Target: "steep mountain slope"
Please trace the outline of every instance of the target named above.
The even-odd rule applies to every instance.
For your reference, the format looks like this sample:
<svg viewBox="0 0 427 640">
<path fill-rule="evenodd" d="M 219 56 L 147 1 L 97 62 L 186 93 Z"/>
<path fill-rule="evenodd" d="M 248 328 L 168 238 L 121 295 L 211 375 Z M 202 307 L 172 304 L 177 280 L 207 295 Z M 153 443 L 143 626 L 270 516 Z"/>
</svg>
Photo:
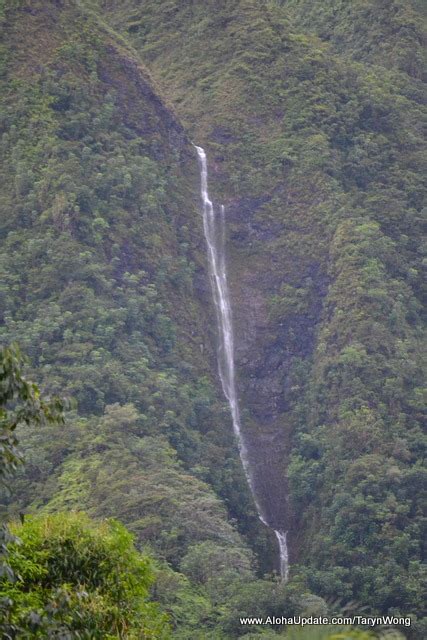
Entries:
<svg viewBox="0 0 427 640">
<path fill-rule="evenodd" d="M 280 0 L 280 4 L 286 9 L 300 28 L 319 35 L 321 39 L 330 42 L 334 51 L 357 60 L 402 71 L 417 79 L 425 78 L 426 26 L 427 13 L 425 3 L 414 0 L 353 0 L 327 1 L 320 3 L 315 3 L 305 0 Z"/>
<path fill-rule="evenodd" d="M 263 552 L 260 556 L 269 568 L 271 544 L 258 521 L 236 451 L 228 411 L 217 379 L 215 337 L 199 199 L 199 175 L 196 155 L 180 123 L 159 97 L 149 75 L 128 46 L 79 2 L 16 1 L 1 4 L 1 95 L 1 286 L 2 342 L 18 341 L 31 360 L 31 366 L 46 391 L 73 396 L 78 406 L 61 433 L 49 427 L 19 434 L 26 450 L 26 472 L 15 486 L 10 511 L 84 509 L 93 516 L 119 516 L 146 546 L 175 568 L 190 566 L 198 553 L 224 557 L 223 569 L 233 581 L 254 579 L 253 555 L 235 525 Z M 188 594 L 188 579 L 163 569 L 176 588 L 157 588 L 170 609 L 179 608 L 179 620 L 198 626 L 198 616 L 209 617 L 208 609 L 224 597 L 218 586 L 216 599 Z M 176 604 L 183 593 L 193 604 Z"/>
<path fill-rule="evenodd" d="M 392 30 L 393 20 L 402 20 L 403 3 L 340 3 L 335 12 L 345 35 L 338 43 L 338 26 L 327 19 L 329 3 L 286 3 L 237 0 L 230 2 L 119 2 L 104 0 L 99 8 L 115 27 L 130 38 L 194 138 L 207 148 L 217 201 L 224 202 L 230 230 L 229 253 L 237 344 L 237 365 L 247 437 L 252 441 L 252 460 L 259 497 L 271 523 L 290 530 L 291 557 L 316 593 L 356 600 L 372 611 L 421 613 L 421 505 L 417 500 L 421 485 L 420 384 L 420 224 L 423 201 L 421 123 L 423 95 L 418 60 L 419 36 L 408 42 L 406 28 Z M 350 11 L 356 14 L 364 4 L 359 23 L 370 17 L 364 33 L 352 36 Z M 326 14 L 320 36 L 313 35 L 317 13 Z M 383 52 L 395 52 L 384 68 L 384 56 L 377 62 L 380 39 Z M 351 41 L 353 56 L 344 50 Z M 360 46 L 370 41 L 367 53 Z"/>
<path fill-rule="evenodd" d="M 412 637 L 423 637 L 421 576 L 422 506 L 418 499 L 423 478 L 421 420 L 421 216 L 423 203 L 421 125 L 424 97 L 420 70 L 417 2 L 410 11 L 400 2 L 311 3 L 246 0 L 143 0 L 61 1 L 17 0 L 0 3 L 1 156 L 1 340 L 19 340 L 47 391 L 72 394 L 79 402 L 65 429 L 20 433 L 27 450 L 27 473 L 20 481 L 11 511 L 83 508 L 95 516 L 117 516 L 175 572 L 162 563 L 155 593 L 175 621 L 176 637 L 227 638 L 251 632 L 238 626 L 238 616 L 324 611 L 325 603 L 306 592 L 358 605 L 373 613 L 413 615 Z M 292 567 L 289 586 L 255 578 L 252 547 L 263 570 L 273 567 L 273 540 L 258 522 L 240 464 L 216 371 L 215 332 L 200 213 L 198 168 L 190 139 L 207 148 L 211 191 L 217 203 L 224 202 L 228 229 L 228 261 L 236 337 L 236 362 L 243 426 L 248 441 L 257 495 L 270 524 L 288 532 Z"/>
</svg>

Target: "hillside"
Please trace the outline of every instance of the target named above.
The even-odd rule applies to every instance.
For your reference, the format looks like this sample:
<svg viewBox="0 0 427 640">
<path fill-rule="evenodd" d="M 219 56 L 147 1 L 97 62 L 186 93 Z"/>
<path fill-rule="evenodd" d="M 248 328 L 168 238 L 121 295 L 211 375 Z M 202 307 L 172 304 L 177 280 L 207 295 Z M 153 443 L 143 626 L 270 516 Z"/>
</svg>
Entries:
<svg viewBox="0 0 427 640">
<path fill-rule="evenodd" d="M 236 525 L 263 549 L 269 548 L 268 537 L 260 527 L 240 465 L 216 371 L 215 340 L 198 198 L 199 176 L 195 153 L 180 123 L 158 95 L 149 74 L 128 46 L 79 3 L 15 2 L 2 7 L 2 174 L 1 178 L 2 292 L 2 342 L 18 341 L 31 360 L 32 370 L 46 392 L 72 396 L 77 402 L 77 414 L 70 416 L 63 430 L 48 428 L 20 432 L 27 460 L 25 475 L 17 482 L 10 511 L 53 511 L 77 508 L 99 517 L 114 515 L 126 523 L 142 543 L 177 569 L 200 552 L 227 557 L 225 567 L 235 578 L 252 576 L 253 555 L 237 530 Z M 207 614 L 210 604 L 201 598 L 179 614 L 185 621 Z M 164 588 L 165 598 L 175 602 L 187 584 L 179 573 L 172 597 Z"/>
<path fill-rule="evenodd" d="M 248 1 L 216 3 L 101 3 L 115 27 L 128 35 L 193 137 L 209 149 L 217 198 L 225 203 L 230 227 L 229 250 L 237 341 L 237 361 L 247 428 L 254 443 L 253 464 L 260 467 L 259 491 L 275 519 L 291 530 L 291 560 L 302 564 L 312 590 L 328 597 L 354 598 L 374 610 L 418 609 L 419 603 L 412 586 L 419 578 L 420 508 L 412 499 L 420 487 L 420 384 L 421 209 L 423 204 L 421 124 L 423 95 L 419 62 L 423 17 L 405 3 L 342 3 L 332 11 L 322 3 L 262 3 Z"/>
<path fill-rule="evenodd" d="M 1 217 L 1 340 L 19 342 L 45 391 L 73 396 L 78 403 L 63 429 L 22 430 L 28 464 L 4 510 L 53 512 L 79 508 L 96 517 L 115 516 L 159 559 L 158 598 L 175 622 L 176 638 L 229 638 L 255 630 L 238 628 L 238 615 L 301 610 L 352 601 L 369 614 L 413 615 L 412 638 L 423 638 L 421 459 L 422 223 L 423 202 L 421 121 L 424 113 L 422 4 L 368 0 L 332 2 L 225 0 L 69 1 L 15 0 L 0 3 L 2 40 L 0 49 Z M 279 568 L 274 537 L 259 521 L 242 469 L 216 366 L 216 332 L 199 199 L 199 171 L 192 141 L 206 148 L 213 200 L 224 204 L 227 224 L 227 257 L 235 332 L 237 382 L 256 495 L 272 527 L 288 531 L 291 567 L 288 586 L 262 575 Z"/>
<path fill-rule="evenodd" d="M 379 0 L 333 1 L 327 0 L 321 3 L 315 3 L 304 0 L 282 0 L 280 4 L 289 12 L 298 27 L 315 34 L 330 44 L 334 52 L 363 62 L 404 72 L 414 79 L 425 79 L 426 10 L 425 3 L 415 0 L 393 0 L 389 1 Z"/>
</svg>

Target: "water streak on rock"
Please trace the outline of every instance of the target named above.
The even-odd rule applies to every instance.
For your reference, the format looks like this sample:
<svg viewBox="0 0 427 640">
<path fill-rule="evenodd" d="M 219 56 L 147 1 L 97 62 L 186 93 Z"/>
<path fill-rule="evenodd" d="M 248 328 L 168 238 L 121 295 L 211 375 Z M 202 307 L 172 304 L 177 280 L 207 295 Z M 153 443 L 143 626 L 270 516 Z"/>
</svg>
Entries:
<svg viewBox="0 0 427 640">
<path fill-rule="evenodd" d="M 219 337 L 218 352 L 218 368 L 223 390 L 230 407 L 234 432 L 238 445 L 240 456 L 246 477 L 251 490 L 260 520 L 267 526 L 273 529 L 279 544 L 280 558 L 280 570 L 283 581 L 288 579 L 288 552 L 285 532 L 270 527 L 265 514 L 257 498 L 247 448 L 241 427 L 240 413 L 235 380 L 234 351 L 234 338 L 229 290 L 227 280 L 225 253 L 225 210 L 223 204 L 216 212 L 208 193 L 208 177 L 206 153 L 202 147 L 195 146 L 199 159 L 201 179 L 201 194 L 203 209 L 203 223 L 208 255 L 208 260 L 213 298 L 215 306 Z"/>
</svg>

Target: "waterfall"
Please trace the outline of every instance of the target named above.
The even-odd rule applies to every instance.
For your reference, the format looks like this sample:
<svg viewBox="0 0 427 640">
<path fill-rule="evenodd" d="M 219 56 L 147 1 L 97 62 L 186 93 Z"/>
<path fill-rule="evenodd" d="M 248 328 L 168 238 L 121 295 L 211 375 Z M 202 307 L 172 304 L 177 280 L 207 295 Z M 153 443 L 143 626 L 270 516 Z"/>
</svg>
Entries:
<svg viewBox="0 0 427 640">
<path fill-rule="evenodd" d="M 279 530 L 274 530 L 279 545 L 280 563 L 280 572 L 282 579 L 286 582 L 288 578 L 289 568 L 289 563 L 287 543 L 287 533 Z"/>
<path fill-rule="evenodd" d="M 248 451 L 242 432 L 235 378 L 234 353 L 234 338 L 231 307 L 227 279 L 225 255 L 225 209 L 222 204 L 217 213 L 208 193 L 208 177 L 206 153 L 202 147 L 195 146 L 199 159 L 201 179 L 201 196 L 203 208 L 203 224 L 205 237 L 207 245 L 208 261 L 213 299 L 215 308 L 219 335 L 218 354 L 218 370 L 224 394 L 228 401 L 230 407 L 233 427 L 245 475 L 253 496 L 258 515 L 262 523 L 269 527 L 266 517 L 257 498 L 250 466 Z M 279 544 L 280 560 L 280 571 L 282 579 L 286 581 L 288 576 L 288 552 L 285 532 L 273 529 Z"/>
</svg>

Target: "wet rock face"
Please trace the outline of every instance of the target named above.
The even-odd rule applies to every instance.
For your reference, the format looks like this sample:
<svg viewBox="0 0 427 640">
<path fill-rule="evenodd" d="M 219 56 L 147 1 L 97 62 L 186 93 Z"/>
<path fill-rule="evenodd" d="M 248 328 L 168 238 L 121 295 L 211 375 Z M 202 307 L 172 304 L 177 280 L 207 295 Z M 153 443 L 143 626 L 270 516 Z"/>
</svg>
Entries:
<svg viewBox="0 0 427 640">
<path fill-rule="evenodd" d="M 292 379 L 295 363 L 310 358 L 315 345 L 316 329 L 322 313 L 322 302 L 327 290 L 328 282 L 324 266 L 320 264 L 316 256 L 299 255 L 297 246 L 293 253 L 276 247 L 275 243 L 286 231 L 280 220 L 267 225 L 257 218 L 257 213 L 269 199 L 266 197 L 233 202 L 227 211 L 229 226 L 228 256 L 235 337 L 235 352 L 238 387 L 242 411 L 242 426 L 247 440 L 257 497 L 265 513 L 269 525 L 276 529 L 289 531 L 291 560 L 295 561 L 293 523 L 294 519 L 289 507 L 287 485 L 287 459 L 292 440 L 292 414 L 294 403 Z M 272 301 L 279 291 L 283 301 L 284 312 L 272 313 Z M 291 300 L 286 300 L 286 285 L 304 301 L 294 305 Z M 301 293 L 308 290 L 306 297 Z"/>
<path fill-rule="evenodd" d="M 271 299 L 286 280 L 287 273 L 271 261 L 268 243 L 264 243 L 264 249 L 252 261 L 250 256 L 232 255 L 233 268 L 231 281 L 236 342 L 236 364 L 240 381 L 241 390 L 255 417 L 264 422 L 275 422 L 282 413 L 290 409 L 287 394 L 288 379 L 296 358 L 304 359 L 310 357 L 315 343 L 316 327 L 322 312 L 322 302 L 328 286 L 328 278 L 319 265 L 315 263 L 304 265 L 301 274 L 301 281 L 306 280 L 309 275 L 315 295 L 311 296 L 306 309 L 293 312 L 282 317 L 273 317 L 271 310 Z M 235 249 L 230 246 L 230 253 L 234 254 Z"/>
</svg>

